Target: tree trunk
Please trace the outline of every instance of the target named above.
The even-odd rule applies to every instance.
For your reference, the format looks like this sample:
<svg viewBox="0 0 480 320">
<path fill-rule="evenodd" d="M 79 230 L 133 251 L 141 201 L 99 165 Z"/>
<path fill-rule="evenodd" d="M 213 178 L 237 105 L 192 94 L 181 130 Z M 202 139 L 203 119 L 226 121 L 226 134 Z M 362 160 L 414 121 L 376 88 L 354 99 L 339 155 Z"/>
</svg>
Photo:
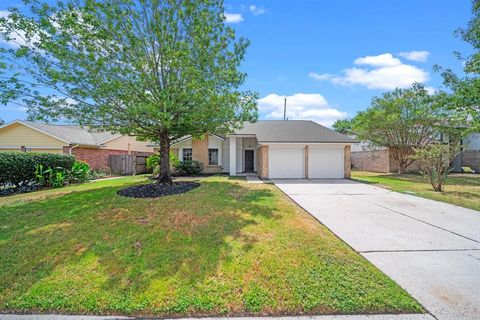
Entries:
<svg viewBox="0 0 480 320">
<path fill-rule="evenodd" d="M 164 133 L 163 132 L 160 136 L 160 175 L 158 181 L 158 183 L 167 183 L 172 184 L 173 182 L 170 173 L 170 165 L 169 161 L 170 145 L 170 139 L 168 134 Z"/>
</svg>

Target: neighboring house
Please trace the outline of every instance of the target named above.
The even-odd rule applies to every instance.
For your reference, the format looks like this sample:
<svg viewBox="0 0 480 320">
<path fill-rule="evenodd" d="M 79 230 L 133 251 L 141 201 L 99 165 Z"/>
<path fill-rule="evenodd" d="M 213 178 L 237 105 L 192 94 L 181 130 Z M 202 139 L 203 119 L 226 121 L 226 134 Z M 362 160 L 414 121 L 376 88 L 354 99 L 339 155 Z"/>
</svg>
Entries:
<svg viewBox="0 0 480 320">
<path fill-rule="evenodd" d="M 385 147 L 379 147 L 372 151 L 367 148 L 366 144 L 362 143 L 356 143 L 352 145 L 352 155 L 351 160 L 354 169 L 365 171 L 388 173 L 396 173 L 398 170 L 389 148 Z M 462 141 L 463 146 L 462 151 L 452 162 L 453 170 L 455 172 L 461 172 L 461 167 L 470 167 L 480 173 L 480 133 L 473 133 Z M 415 162 L 406 168 L 406 172 L 418 172 L 420 169 L 418 162 Z"/>
<path fill-rule="evenodd" d="M 56 125 L 17 120 L 15 120 L 0 127 L 0 152 L 5 151 L 39 152 L 60 153 L 66 153 L 74 155 L 77 159 L 87 162 L 92 168 L 109 167 L 108 156 L 113 155 L 140 154 L 149 154 L 154 152 L 153 148 L 147 146 L 151 143 L 137 141 L 134 137 L 106 132 L 91 132 L 87 128 L 75 125 Z"/>
<path fill-rule="evenodd" d="M 244 127 L 227 136 L 209 134 L 199 141 L 188 136 L 178 140 L 172 144 L 171 149 L 181 160 L 198 160 L 204 164 L 204 172 L 209 173 L 221 172 L 228 173 L 232 176 L 245 173 L 256 173 L 262 178 L 339 178 L 350 177 L 351 172 L 350 157 L 350 146 L 355 140 L 311 121 L 295 120 L 274 120 L 270 121 L 260 121 L 253 123 L 245 123 Z"/>
<path fill-rule="evenodd" d="M 461 172 L 461 167 L 469 167 L 473 169 L 477 172 L 480 172 L 480 133 L 471 133 L 467 138 L 462 141 L 462 146 L 463 144 L 462 150 L 459 155 L 456 156 L 452 163 L 455 171 L 457 172 Z"/>
<path fill-rule="evenodd" d="M 398 173 L 398 167 L 388 147 L 378 147 L 373 150 L 370 150 L 365 143 L 357 143 L 352 145 L 351 160 L 353 168 L 357 170 L 384 173 Z M 420 168 L 418 162 L 415 162 L 406 168 L 406 172 L 418 172 Z"/>
</svg>

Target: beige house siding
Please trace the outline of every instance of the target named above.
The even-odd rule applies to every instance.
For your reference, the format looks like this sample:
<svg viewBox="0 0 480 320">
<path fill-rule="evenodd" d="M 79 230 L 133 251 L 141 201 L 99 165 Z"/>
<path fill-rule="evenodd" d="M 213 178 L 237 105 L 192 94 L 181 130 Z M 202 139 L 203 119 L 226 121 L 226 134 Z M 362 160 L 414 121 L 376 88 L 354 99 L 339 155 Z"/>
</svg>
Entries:
<svg viewBox="0 0 480 320">
<path fill-rule="evenodd" d="M 103 144 L 105 146 L 104 149 L 132 151 L 143 152 L 154 152 L 154 147 L 149 147 L 146 145 L 152 145 L 152 142 L 138 141 L 135 137 L 126 135 L 124 135 L 107 142 Z"/>
<path fill-rule="evenodd" d="M 210 135 L 206 135 L 203 139 L 192 140 L 192 159 L 203 163 L 203 173 L 217 173 L 221 172 L 221 165 L 209 165 L 208 153 L 209 139 L 211 139 Z"/>
<path fill-rule="evenodd" d="M 61 149 L 28 149 L 27 147 L 26 151 L 28 152 L 37 153 L 54 153 L 59 154 L 63 153 L 63 150 Z"/>
<path fill-rule="evenodd" d="M 35 152 L 49 152 L 62 153 L 62 147 L 68 144 L 24 125 L 19 123 L 14 123 L 6 127 L 0 129 L 0 147 L 1 151 L 15 151 L 15 149 L 5 149 L 1 147 L 16 147 L 20 151 L 21 146 L 30 147 L 49 147 L 60 148 L 58 149 L 49 149 L 45 148 L 46 151 L 37 151 L 40 149 L 36 149 Z M 34 151 L 33 149 L 29 151 Z"/>
<path fill-rule="evenodd" d="M 260 146 L 257 150 L 257 173 L 260 178 L 264 179 L 268 179 L 268 145 L 262 145 L 264 146 Z"/>
</svg>

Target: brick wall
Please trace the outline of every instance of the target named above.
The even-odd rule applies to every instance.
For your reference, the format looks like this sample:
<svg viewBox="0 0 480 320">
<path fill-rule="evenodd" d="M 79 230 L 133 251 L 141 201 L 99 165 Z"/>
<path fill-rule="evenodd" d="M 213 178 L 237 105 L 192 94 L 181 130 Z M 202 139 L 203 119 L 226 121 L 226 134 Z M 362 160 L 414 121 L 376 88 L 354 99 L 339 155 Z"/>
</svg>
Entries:
<svg viewBox="0 0 480 320">
<path fill-rule="evenodd" d="M 362 171 L 378 172 L 385 173 L 397 173 L 398 171 L 397 166 L 395 162 L 391 153 L 388 149 L 383 149 L 375 151 L 357 151 L 351 153 L 351 162 L 355 169 Z M 406 168 L 405 172 L 418 172 L 420 169 L 420 164 L 417 162 L 415 162 Z"/>
<path fill-rule="evenodd" d="M 387 149 L 379 150 L 374 152 L 370 151 L 361 151 L 351 152 L 351 162 L 355 169 L 362 171 L 366 171 L 386 173 L 390 173 L 389 153 Z"/>
<path fill-rule="evenodd" d="M 344 178 L 351 178 L 351 163 L 352 159 L 351 152 L 351 147 L 352 146 L 348 145 L 344 147 Z"/>
<path fill-rule="evenodd" d="M 75 157 L 78 160 L 84 161 L 88 163 L 92 169 L 96 169 L 102 167 L 109 167 L 108 156 L 109 154 L 122 155 L 126 155 L 128 152 L 121 150 L 110 150 L 94 148 L 76 147 L 71 150 L 71 152 Z"/>
</svg>

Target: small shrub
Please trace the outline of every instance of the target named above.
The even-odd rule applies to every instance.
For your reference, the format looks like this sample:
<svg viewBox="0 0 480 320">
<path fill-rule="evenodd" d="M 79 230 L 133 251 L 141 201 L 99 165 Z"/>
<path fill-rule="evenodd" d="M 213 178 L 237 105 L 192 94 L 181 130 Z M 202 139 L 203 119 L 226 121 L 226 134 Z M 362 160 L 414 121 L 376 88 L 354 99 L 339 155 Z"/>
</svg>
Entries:
<svg viewBox="0 0 480 320">
<path fill-rule="evenodd" d="M 49 181 L 52 170 L 49 168 L 44 168 L 42 164 L 37 164 L 35 167 L 35 179 L 37 183 L 41 186 L 46 186 Z"/>
<path fill-rule="evenodd" d="M 37 164 L 35 168 L 35 180 L 39 186 L 44 187 L 50 187 L 59 188 L 65 186 L 65 174 L 64 169 L 60 167 L 54 168 L 46 168 L 41 164 Z"/>
<path fill-rule="evenodd" d="M 156 154 L 149 156 L 146 160 L 146 167 L 148 172 L 152 172 L 153 176 L 154 177 L 158 177 L 160 174 L 160 156 L 157 154 Z M 169 157 L 170 164 L 174 166 L 175 169 L 178 166 L 180 162 L 177 156 L 172 152 L 170 152 Z"/>
<path fill-rule="evenodd" d="M 90 167 L 86 162 L 80 161 L 75 161 L 70 171 L 68 171 L 68 178 L 69 182 L 76 183 L 80 183 L 84 182 L 88 180 L 90 175 Z"/>
<path fill-rule="evenodd" d="M 193 175 L 199 174 L 203 169 L 203 164 L 198 161 L 195 160 L 191 161 L 179 161 L 179 163 L 178 164 L 174 166 L 178 174 L 182 176 Z"/>
<path fill-rule="evenodd" d="M 149 156 L 146 160 L 146 164 L 147 172 L 151 172 L 153 175 L 153 177 L 158 177 L 160 173 L 160 156 L 157 154 L 156 154 Z"/>
<path fill-rule="evenodd" d="M 65 184 L 65 174 L 63 171 L 59 171 L 55 172 L 52 171 L 52 175 L 51 173 L 50 178 L 49 184 L 54 188 L 60 188 L 64 186 Z"/>
</svg>

